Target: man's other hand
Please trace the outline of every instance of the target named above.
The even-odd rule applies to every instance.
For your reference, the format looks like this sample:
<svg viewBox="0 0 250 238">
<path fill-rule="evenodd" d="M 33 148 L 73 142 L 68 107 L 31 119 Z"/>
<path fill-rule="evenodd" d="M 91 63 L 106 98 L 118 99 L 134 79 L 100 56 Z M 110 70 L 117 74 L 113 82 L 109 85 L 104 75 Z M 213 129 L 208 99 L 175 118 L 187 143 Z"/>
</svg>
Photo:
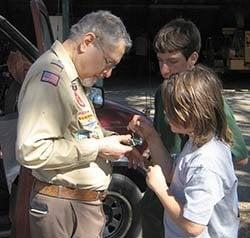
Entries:
<svg viewBox="0 0 250 238">
<path fill-rule="evenodd" d="M 131 135 L 115 135 L 106 137 L 103 138 L 98 140 L 99 142 L 99 156 L 106 159 L 119 159 L 126 155 L 125 154 L 129 152 L 133 149 L 130 145 L 130 143 Z"/>
</svg>

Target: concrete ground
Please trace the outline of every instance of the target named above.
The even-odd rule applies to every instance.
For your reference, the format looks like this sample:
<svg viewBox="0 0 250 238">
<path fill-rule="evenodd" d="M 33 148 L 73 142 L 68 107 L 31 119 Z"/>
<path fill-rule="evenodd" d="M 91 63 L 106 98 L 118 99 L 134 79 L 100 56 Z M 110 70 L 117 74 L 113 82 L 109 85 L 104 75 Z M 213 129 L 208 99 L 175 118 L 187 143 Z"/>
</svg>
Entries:
<svg viewBox="0 0 250 238">
<path fill-rule="evenodd" d="M 246 142 L 249 152 L 250 150 L 250 77 L 238 79 L 227 79 L 223 80 L 223 84 L 224 88 L 223 93 L 229 104 L 234 112 L 237 123 L 241 130 Z M 130 106 L 146 113 L 151 116 L 153 116 L 154 110 L 154 95 L 157 85 L 149 85 L 143 86 L 143 84 L 128 84 L 124 85 L 124 83 L 120 84 L 116 81 L 114 86 L 110 81 L 105 88 L 105 96 L 126 105 Z M 240 238 L 250 238 L 250 162 L 248 165 L 243 168 L 235 171 L 239 180 L 239 184 L 238 191 L 240 203 L 241 225 L 239 235 Z"/>
</svg>

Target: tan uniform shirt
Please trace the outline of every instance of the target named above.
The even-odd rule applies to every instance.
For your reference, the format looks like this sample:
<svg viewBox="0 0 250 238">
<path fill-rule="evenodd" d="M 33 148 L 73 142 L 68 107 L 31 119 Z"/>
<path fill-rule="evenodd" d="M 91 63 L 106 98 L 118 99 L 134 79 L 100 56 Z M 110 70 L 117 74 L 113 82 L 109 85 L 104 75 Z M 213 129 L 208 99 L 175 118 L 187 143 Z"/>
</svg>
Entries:
<svg viewBox="0 0 250 238">
<path fill-rule="evenodd" d="M 77 187 L 83 189 L 93 189 L 102 190 L 108 187 L 110 180 L 111 166 L 109 162 L 103 159 L 98 157 L 98 146 L 94 138 L 102 138 L 103 134 L 102 129 L 97 119 L 92 105 L 85 94 L 85 90 L 79 82 L 78 75 L 74 65 L 67 53 L 60 42 L 56 41 L 49 51 L 45 52 L 31 67 L 27 74 L 20 93 L 18 105 L 19 114 L 16 150 L 17 158 L 22 165 L 32 169 L 32 173 L 37 179 L 51 183 L 71 187 Z"/>
</svg>

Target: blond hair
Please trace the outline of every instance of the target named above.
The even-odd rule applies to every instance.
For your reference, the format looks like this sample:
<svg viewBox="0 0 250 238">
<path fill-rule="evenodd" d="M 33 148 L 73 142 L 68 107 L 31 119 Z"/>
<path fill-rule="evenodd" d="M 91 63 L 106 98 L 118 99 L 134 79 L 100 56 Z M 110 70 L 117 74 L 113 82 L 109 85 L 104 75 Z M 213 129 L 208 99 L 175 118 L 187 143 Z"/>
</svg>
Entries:
<svg viewBox="0 0 250 238">
<path fill-rule="evenodd" d="M 198 147 L 209 141 L 214 136 L 221 140 L 231 144 L 232 140 L 232 135 L 227 125 L 226 116 L 224 110 L 224 102 L 221 91 L 222 90 L 222 86 L 217 76 L 213 71 L 206 67 L 201 65 L 196 65 L 192 70 L 188 70 L 179 74 L 173 75 L 163 83 L 163 99 L 165 112 L 168 119 L 176 124 L 192 130 L 192 137 L 194 142 Z"/>
</svg>

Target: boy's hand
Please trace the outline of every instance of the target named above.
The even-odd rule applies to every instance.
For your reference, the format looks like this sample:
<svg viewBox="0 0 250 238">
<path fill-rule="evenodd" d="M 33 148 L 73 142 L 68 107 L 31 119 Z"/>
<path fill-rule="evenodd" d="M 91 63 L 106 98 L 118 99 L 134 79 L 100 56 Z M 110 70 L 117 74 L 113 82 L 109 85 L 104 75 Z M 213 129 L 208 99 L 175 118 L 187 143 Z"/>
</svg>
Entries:
<svg viewBox="0 0 250 238">
<path fill-rule="evenodd" d="M 132 131 L 134 132 L 143 138 L 147 140 L 153 135 L 156 133 L 156 132 L 151 121 L 146 118 L 146 117 L 138 115 L 134 115 L 132 119 L 129 123 L 127 127 L 127 129 Z"/>
<path fill-rule="evenodd" d="M 168 188 L 166 181 L 166 180 L 162 171 L 161 167 L 158 165 L 154 165 L 156 166 L 149 166 L 147 170 L 147 175 L 146 180 L 148 187 L 154 191 L 154 192 L 159 191 L 166 191 Z"/>
</svg>

